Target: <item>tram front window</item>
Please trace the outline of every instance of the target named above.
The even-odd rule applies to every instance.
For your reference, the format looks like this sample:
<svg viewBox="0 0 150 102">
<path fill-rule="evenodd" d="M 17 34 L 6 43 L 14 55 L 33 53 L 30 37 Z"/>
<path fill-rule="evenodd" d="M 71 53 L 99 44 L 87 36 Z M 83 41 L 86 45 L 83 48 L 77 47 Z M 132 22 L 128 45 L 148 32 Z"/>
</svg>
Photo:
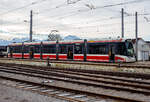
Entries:
<svg viewBox="0 0 150 102">
<path fill-rule="evenodd" d="M 127 56 L 129 56 L 133 57 L 134 55 L 134 49 L 132 43 L 128 42 L 126 44 L 127 52 Z"/>
</svg>

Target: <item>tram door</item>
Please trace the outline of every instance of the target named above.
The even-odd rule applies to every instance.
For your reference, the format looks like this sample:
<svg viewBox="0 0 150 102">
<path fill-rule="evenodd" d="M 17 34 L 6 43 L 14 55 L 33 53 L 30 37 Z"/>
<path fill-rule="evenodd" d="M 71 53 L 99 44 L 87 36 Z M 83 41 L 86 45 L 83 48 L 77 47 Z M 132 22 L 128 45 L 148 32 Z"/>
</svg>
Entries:
<svg viewBox="0 0 150 102">
<path fill-rule="evenodd" d="M 115 62 L 115 46 L 114 45 L 110 45 L 109 48 L 109 61 L 111 62 Z"/>
<path fill-rule="evenodd" d="M 73 45 L 69 45 L 68 47 L 67 45 L 67 59 L 73 60 L 73 57 L 74 49 Z"/>
<path fill-rule="evenodd" d="M 33 59 L 34 57 L 34 46 L 30 46 L 29 49 L 29 55 L 30 59 Z"/>
</svg>

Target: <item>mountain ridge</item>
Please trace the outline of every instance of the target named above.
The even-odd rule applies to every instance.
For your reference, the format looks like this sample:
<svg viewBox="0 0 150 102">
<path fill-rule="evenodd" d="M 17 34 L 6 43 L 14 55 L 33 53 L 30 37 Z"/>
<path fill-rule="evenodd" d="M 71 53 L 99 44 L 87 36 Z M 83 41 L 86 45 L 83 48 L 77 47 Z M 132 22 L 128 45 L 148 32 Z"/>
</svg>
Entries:
<svg viewBox="0 0 150 102">
<path fill-rule="evenodd" d="M 29 41 L 29 38 L 13 38 L 12 40 L 8 40 L 0 39 L 0 46 L 6 46 L 12 43 L 16 43 L 27 42 Z M 81 39 L 77 36 L 73 35 L 70 35 L 66 36 L 62 39 L 65 40 L 79 40 Z M 41 41 L 45 41 L 47 40 L 43 40 L 33 39 L 33 41 L 37 42 Z"/>
</svg>

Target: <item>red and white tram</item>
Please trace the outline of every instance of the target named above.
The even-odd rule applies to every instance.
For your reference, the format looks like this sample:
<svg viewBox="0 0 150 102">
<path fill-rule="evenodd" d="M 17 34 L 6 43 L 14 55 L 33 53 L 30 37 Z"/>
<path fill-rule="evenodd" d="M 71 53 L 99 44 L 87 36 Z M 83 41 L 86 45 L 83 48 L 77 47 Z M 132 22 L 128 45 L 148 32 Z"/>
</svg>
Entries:
<svg viewBox="0 0 150 102">
<path fill-rule="evenodd" d="M 134 51 L 133 46 L 131 40 L 125 39 L 119 39 L 111 40 L 113 39 L 110 39 L 106 40 L 83 40 L 65 41 L 52 41 L 36 42 L 32 42 L 16 43 L 10 44 L 8 47 L 8 57 L 15 58 L 31 58 L 40 59 L 46 59 L 49 57 L 50 59 L 65 60 L 85 61 L 107 62 L 131 62 L 135 61 Z"/>
</svg>

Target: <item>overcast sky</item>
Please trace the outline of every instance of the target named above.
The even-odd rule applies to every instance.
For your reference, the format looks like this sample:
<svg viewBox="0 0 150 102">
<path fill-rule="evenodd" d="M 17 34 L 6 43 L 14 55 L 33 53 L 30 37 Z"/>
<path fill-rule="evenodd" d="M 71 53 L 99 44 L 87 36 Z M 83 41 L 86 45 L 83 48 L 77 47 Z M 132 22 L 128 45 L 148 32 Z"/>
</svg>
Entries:
<svg viewBox="0 0 150 102">
<path fill-rule="evenodd" d="M 74 35 L 78 36 L 82 38 L 101 38 L 116 37 L 121 36 L 121 8 L 124 8 L 125 14 L 124 12 L 125 20 L 125 38 L 135 38 L 135 12 L 137 11 L 139 15 L 138 18 L 139 25 L 138 28 L 139 37 L 141 37 L 146 40 L 150 40 L 150 0 L 0 0 L 0 39 L 11 39 L 17 37 L 17 38 L 28 37 L 29 35 L 29 26 L 30 14 L 30 10 L 33 10 L 33 34 L 34 34 L 33 38 L 40 39 L 44 38 L 53 30 L 58 30 L 61 36 Z M 24 20 L 29 21 L 24 23 Z"/>
</svg>

